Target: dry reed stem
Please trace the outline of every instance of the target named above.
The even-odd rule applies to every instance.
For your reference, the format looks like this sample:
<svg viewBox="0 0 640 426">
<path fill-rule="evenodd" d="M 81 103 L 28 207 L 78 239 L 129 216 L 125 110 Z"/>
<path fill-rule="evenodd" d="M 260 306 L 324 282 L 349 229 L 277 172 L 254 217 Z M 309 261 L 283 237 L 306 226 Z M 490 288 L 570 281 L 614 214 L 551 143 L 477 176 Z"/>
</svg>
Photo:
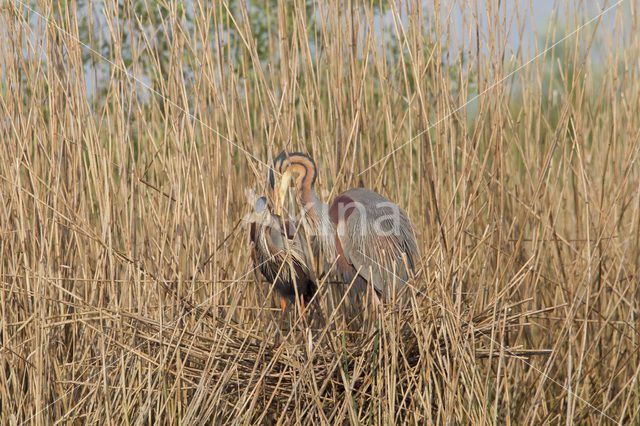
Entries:
<svg viewBox="0 0 640 426">
<path fill-rule="evenodd" d="M 381 18 L 377 2 L 338 1 L 192 2 L 186 9 L 182 2 L 29 2 L 17 0 L 0 4 L 0 276 L 0 420 L 3 424 L 100 423 L 409 423 L 445 424 L 532 423 L 631 424 L 640 420 L 640 281 L 640 170 L 637 163 L 640 150 L 640 36 L 637 2 L 606 2 L 607 15 L 590 23 L 598 11 L 563 1 L 557 18 L 530 50 L 522 39 L 532 6 L 529 2 L 448 2 L 388 1 Z M 272 290 L 253 271 L 248 239 L 241 220 L 251 207 L 244 191 L 265 192 L 265 165 L 283 149 L 309 152 L 319 165 L 318 193 L 326 201 L 353 185 L 374 189 L 403 206 L 418 229 L 422 256 L 406 307 L 387 305 L 378 323 L 337 285 L 324 281 L 312 307 L 309 331 L 291 315 L 281 344 L 276 346 L 277 306 Z M 258 40 L 256 9 L 271 23 Z M 465 10 L 461 26 L 451 25 L 453 10 Z M 395 57 L 380 46 L 389 42 L 400 48 Z"/>
</svg>

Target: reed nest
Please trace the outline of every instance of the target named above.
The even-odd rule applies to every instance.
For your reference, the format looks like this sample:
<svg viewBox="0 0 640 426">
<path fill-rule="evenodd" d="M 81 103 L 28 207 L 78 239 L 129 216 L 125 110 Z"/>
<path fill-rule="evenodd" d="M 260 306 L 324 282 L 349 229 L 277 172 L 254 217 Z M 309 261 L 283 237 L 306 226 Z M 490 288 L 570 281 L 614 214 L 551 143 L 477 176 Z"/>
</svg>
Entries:
<svg viewBox="0 0 640 426">
<path fill-rule="evenodd" d="M 457 306 L 446 301 L 442 302 L 412 292 L 402 305 L 382 306 L 369 318 L 339 318 L 348 321 L 345 328 L 337 328 L 319 311 L 319 303 L 311 305 L 310 326 L 303 325 L 300 318 L 290 318 L 289 328 L 268 333 L 223 317 L 223 313 L 182 300 L 180 310 L 173 310 L 177 320 L 161 323 L 157 320 L 130 314 L 122 315 L 121 322 L 128 349 L 133 357 L 155 371 L 154 380 L 169 380 L 179 385 L 190 405 L 199 408 L 187 413 L 186 421 L 232 421 L 249 408 L 254 414 L 250 422 L 275 422 L 293 418 L 315 421 L 339 418 L 338 409 L 346 397 L 355 401 L 369 401 L 373 389 L 381 379 L 379 365 L 393 368 L 398 378 L 397 388 L 391 390 L 398 419 L 409 418 L 415 402 L 407 395 L 414 387 L 408 383 L 417 380 L 427 371 L 435 392 L 430 403 L 435 405 L 442 402 L 447 381 L 453 373 L 453 357 L 466 366 L 467 381 L 479 380 L 480 359 L 494 361 L 506 358 L 529 359 L 534 356 L 549 355 L 552 350 L 524 347 L 516 342 L 512 345 L 505 344 L 505 336 L 522 336 L 528 325 L 528 319 L 555 309 L 529 310 L 525 308 L 530 299 L 504 305 L 492 304 L 481 312 L 472 313 L 464 302 Z M 185 327 L 185 317 L 194 315 L 202 319 L 195 328 Z M 101 373 L 92 360 L 83 366 L 89 375 Z M 371 313 L 360 299 L 356 309 L 365 316 Z M 301 415 L 298 411 L 303 406 L 319 408 Z M 366 418 L 366 406 L 362 406 L 356 416 Z M 329 317 L 348 315 L 336 309 Z M 266 315 L 279 315 L 271 309 L 264 309 Z M 84 393 L 76 384 L 74 391 Z M 111 363 L 117 364 L 122 359 L 114 359 Z M 466 417 L 464 410 L 458 416 Z"/>
</svg>

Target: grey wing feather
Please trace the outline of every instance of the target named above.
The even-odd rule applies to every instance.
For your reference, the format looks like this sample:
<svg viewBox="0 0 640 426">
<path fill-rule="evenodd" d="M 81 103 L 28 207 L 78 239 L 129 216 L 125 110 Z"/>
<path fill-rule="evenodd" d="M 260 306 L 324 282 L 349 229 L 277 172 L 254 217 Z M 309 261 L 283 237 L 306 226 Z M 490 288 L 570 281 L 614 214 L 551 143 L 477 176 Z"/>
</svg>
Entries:
<svg viewBox="0 0 640 426">
<path fill-rule="evenodd" d="M 361 188 L 355 188 L 344 193 L 358 205 L 346 220 L 346 229 L 339 229 L 338 233 L 347 261 L 354 266 L 365 279 L 379 292 L 383 294 L 388 293 L 385 288 L 393 287 L 395 282 L 396 289 L 402 288 L 413 270 L 418 251 L 414 235 L 414 229 L 405 212 L 396 205 L 376 192 Z"/>
</svg>

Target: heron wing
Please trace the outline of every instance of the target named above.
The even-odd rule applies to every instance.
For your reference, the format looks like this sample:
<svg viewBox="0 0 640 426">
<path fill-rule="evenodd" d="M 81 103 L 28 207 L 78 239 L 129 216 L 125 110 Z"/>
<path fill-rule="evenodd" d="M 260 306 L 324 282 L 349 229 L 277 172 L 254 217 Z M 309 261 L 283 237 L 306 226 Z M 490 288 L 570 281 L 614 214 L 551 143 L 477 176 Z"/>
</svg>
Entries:
<svg viewBox="0 0 640 426">
<path fill-rule="evenodd" d="M 414 229 L 405 213 L 396 205 L 378 193 L 362 188 L 356 188 L 343 193 L 338 199 L 344 200 L 350 199 L 354 205 L 353 209 L 343 208 L 345 218 L 339 218 L 337 232 L 347 261 L 379 292 L 384 294 L 385 287 L 395 285 L 398 290 L 406 283 L 410 270 L 413 271 L 415 259 L 418 253 L 417 246 L 414 236 Z"/>
</svg>

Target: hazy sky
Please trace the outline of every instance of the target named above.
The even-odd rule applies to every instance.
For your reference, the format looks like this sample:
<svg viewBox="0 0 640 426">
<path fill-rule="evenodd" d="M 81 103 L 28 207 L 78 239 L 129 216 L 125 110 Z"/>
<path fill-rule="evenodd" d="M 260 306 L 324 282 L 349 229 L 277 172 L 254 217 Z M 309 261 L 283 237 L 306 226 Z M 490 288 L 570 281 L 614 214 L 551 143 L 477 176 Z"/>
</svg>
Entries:
<svg viewBox="0 0 640 426">
<path fill-rule="evenodd" d="M 567 15 L 564 6 L 567 0 L 502 0 L 502 10 L 500 14 L 501 26 L 503 16 L 511 17 L 516 6 L 519 12 L 518 17 L 512 21 L 512 25 L 506 37 L 507 44 L 506 59 L 517 50 L 520 44 L 520 36 L 524 49 L 518 54 L 520 61 L 535 56 L 534 42 L 544 40 L 550 16 L 558 16 L 561 23 Z M 452 39 L 446 46 L 451 58 L 455 58 L 462 39 L 463 15 L 466 16 L 467 28 L 469 28 L 469 22 L 473 22 L 472 15 L 476 12 L 468 9 L 468 3 L 476 3 L 463 0 L 442 0 L 442 19 L 443 25 L 448 25 Z M 615 5 L 617 0 L 602 1 L 596 0 L 568 0 L 582 15 L 582 23 L 596 16 L 601 9 L 603 4 Z M 478 0 L 478 11 L 482 46 L 484 40 L 482 35 L 487 33 L 490 26 L 490 21 L 486 14 L 485 4 L 497 4 L 499 0 Z M 615 9 L 607 13 L 598 32 L 612 31 L 614 18 L 617 13 Z M 393 17 L 391 13 L 387 12 L 384 17 L 385 26 L 393 23 Z M 94 6 L 99 16 L 102 0 L 92 0 Z M 426 13 L 429 6 L 433 1 L 423 0 L 423 6 Z M 623 0 L 623 7 L 629 9 L 629 3 L 637 0 Z M 562 29 L 555 36 L 556 41 L 565 35 Z M 87 89 L 89 93 L 93 92 L 88 81 Z M 373 31 L 379 35 L 379 25 Z M 589 28 L 585 28 L 585 32 L 594 27 L 591 23 Z M 406 22 L 406 9 L 402 20 Z M 404 1 L 399 1 L 395 4 L 403 5 Z M 34 25 L 38 19 L 34 17 Z M 475 47 L 475 31 L 473 41 Z M 568 16 L 574 16 L 572 11 Z M 519 21 L 521 29 L 517 27 Z"/>
<path fill-rule="evenodd" d="M 566 0 L 503 0 L 500 16 L 500 24 L 505 15 L 509 20 L 514 15 L 507 37 L 507 42 L 514 54 L 520 43 L 520 38 L 525 49 L 521 54 L 533 53 L 534 42 L 545 40 L 550 17 L 557 18 L 560 23 L 564 24 L 567 15 L 572 16 L 576 15 L 573 10 L 568 14 L 565 8 Z M 463 13 L 466 17 L 467 25 L 476 20 L 471 17 L 476 13 L 467 7 L 466 2 L 461 0 L 442 0 L 442 20 L 450 25 L 456 41 L 460 44 L 463 18 Z M 595 17 L 603 10 L 605 2 L 594 0 L 569 0 L 570 7 L 575 7 L 581 17 L 581 22 L 586 22 Z M 478 10 L 481 38 L 482 33 L 486 34 L 490 25 L 484 5 L 499 3 L 495 0 L 478 0 Z M 611 24 L 616 13 L 615 7 L 603 15 L 603 25 L 598 31 L 607 31 L 607 24 Z M 606 7 L 616 5 L 618 0 L 609 0 Z M 556 33 L 555 39 L 561 39 L 565 33 Z M 628 7 L 628 2 L 637 0 L 625 0 L 622 5 Z M 431 3 L 431 1 L 424 1 L 425 6 Z M 461 10 L 460 4 L 465 5 Z M 517 7 L 518 14 L 514 13 Z M 569 31 L 575 28 L 570 26 Z M 455 48 L 448 45 L 447 48 Z"/>
</svg>

